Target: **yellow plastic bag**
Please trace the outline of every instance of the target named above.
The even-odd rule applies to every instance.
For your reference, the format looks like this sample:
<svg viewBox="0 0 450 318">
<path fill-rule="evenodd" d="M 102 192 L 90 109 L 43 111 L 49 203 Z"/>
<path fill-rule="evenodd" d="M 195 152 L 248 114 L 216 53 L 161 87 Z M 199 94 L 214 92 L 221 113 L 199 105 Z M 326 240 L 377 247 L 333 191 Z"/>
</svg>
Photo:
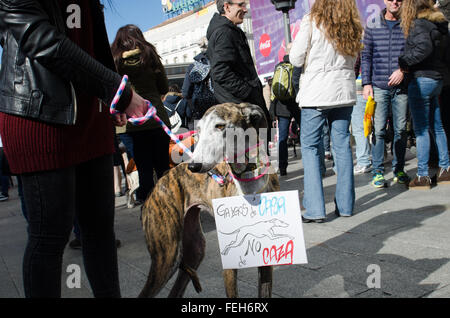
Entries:
<svg viewBox="0 0 450 318">
<path fill-rule="evenodd" d="M 371 96 L 369 96 L 366 104 L 364 116 L 364 123 L 363 121 L 364 129 L 364 136 L 366 137 L 372 132 L 373 124 L 373 117 L 375 109 L 376 102 L 374 100 Z"/>
</svg>

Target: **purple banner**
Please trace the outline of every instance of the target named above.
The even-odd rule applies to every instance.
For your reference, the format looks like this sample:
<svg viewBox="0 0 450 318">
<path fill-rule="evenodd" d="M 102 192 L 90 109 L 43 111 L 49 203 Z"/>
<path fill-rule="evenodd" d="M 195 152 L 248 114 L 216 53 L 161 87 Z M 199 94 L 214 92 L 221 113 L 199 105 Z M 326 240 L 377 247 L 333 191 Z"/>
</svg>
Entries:
<svg viewBox="0 0 450 318">
<path fill-rule="evenodd" d="M 275 10 L 275 6 L 268 0 L 250 0 L 255 50 L 256 66 L 259 76 L 263 79 L 268 76 L 272 75 L 275 65 L 282 60 L 285 53 L 285 42 L 283 12 Z M 356 0 L 359 9 L 362 22 L 365 27 L 366 24 L 373 25 L 379 22 L 380 13 L 385 7 L 383 0 Z M 289 11 L 291 34 L 292 39 L 294 39 L 299 30 L 301 20 L 304 15 L 309 12 L 311 7 L 315 0 L 296 0 L 295 9 Z"/>
</svg>

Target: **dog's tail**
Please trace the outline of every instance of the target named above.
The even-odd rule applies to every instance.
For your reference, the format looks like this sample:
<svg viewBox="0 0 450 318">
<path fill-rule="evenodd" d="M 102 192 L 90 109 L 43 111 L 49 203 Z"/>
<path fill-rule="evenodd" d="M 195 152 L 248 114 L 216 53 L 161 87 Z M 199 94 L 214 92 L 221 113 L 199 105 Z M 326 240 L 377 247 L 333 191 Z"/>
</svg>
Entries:
<svg viewBox="0 0 450 318">
<path fill-rule="evenodd" d="M 142 208 L 142 220 L 148 248 L 151 256 L 151 265 L 147 281 L 139 296 L 141 298 L 148 297 L 155 297 L 178 269 L 181 259 L 182 237 L 183 229 L 182 220 L 180 214 L 182 207 L 175 206 L 174 202 L 182 202 L 175 197 L 179 195 L 177 187 L 168 187 L 164 183 L 165 175 L 158 183 L 145 203 Z M 160 195 L 162 190 L 166 195 Z"/>
</svg>

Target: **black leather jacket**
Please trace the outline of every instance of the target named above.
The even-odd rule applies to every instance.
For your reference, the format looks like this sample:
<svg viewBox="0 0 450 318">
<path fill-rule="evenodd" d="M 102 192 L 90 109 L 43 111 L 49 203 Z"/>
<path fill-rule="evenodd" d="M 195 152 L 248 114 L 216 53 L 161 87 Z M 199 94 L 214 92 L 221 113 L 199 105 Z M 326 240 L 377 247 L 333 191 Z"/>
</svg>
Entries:
<svg viewBox="0 0 450 318">
<path fill-rule="evenodd" d="M 63 15 L 64 9 L 59 7 L 58 0 L 0 0 L 0 43 L 3 47 L 2 62 L 0 73 L 0 112 L 36 119 L 50 123 L 72 125 L 76 122 L 77 107 L 75 91 L 80 90 L 97 97 L 109 105 L 121 81 L 121 77 L 116 73 L 105 29 L 102 7 L 98 0 L 90 1 L 93 20 L 95 51 L 96 61 L 65 36 L 65 21 Z M 117 106 L 118 110 L 123 111 L 129 104 L 132 94 L 130 85 L 128 84 Z"/>
</svg>

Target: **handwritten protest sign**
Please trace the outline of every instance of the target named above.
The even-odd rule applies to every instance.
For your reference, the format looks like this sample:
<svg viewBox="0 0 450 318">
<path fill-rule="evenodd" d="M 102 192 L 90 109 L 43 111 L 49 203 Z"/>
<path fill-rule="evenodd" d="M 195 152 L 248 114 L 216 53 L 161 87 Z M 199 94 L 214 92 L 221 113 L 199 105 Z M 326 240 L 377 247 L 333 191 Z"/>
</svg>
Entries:
<svg viewBox="0 0 450 318">
<path fill-rule="evenodd" d="M 275 265 L 302 264 L 307 263 L 307 259 L 302 226 L 300 206 L 298 196 L 298 191 L 284 191 L 242 196 L 220 198 L 212 200 L 222 262 L 224 269 L 234 269 L 252 267 Z"/>
</svg>

